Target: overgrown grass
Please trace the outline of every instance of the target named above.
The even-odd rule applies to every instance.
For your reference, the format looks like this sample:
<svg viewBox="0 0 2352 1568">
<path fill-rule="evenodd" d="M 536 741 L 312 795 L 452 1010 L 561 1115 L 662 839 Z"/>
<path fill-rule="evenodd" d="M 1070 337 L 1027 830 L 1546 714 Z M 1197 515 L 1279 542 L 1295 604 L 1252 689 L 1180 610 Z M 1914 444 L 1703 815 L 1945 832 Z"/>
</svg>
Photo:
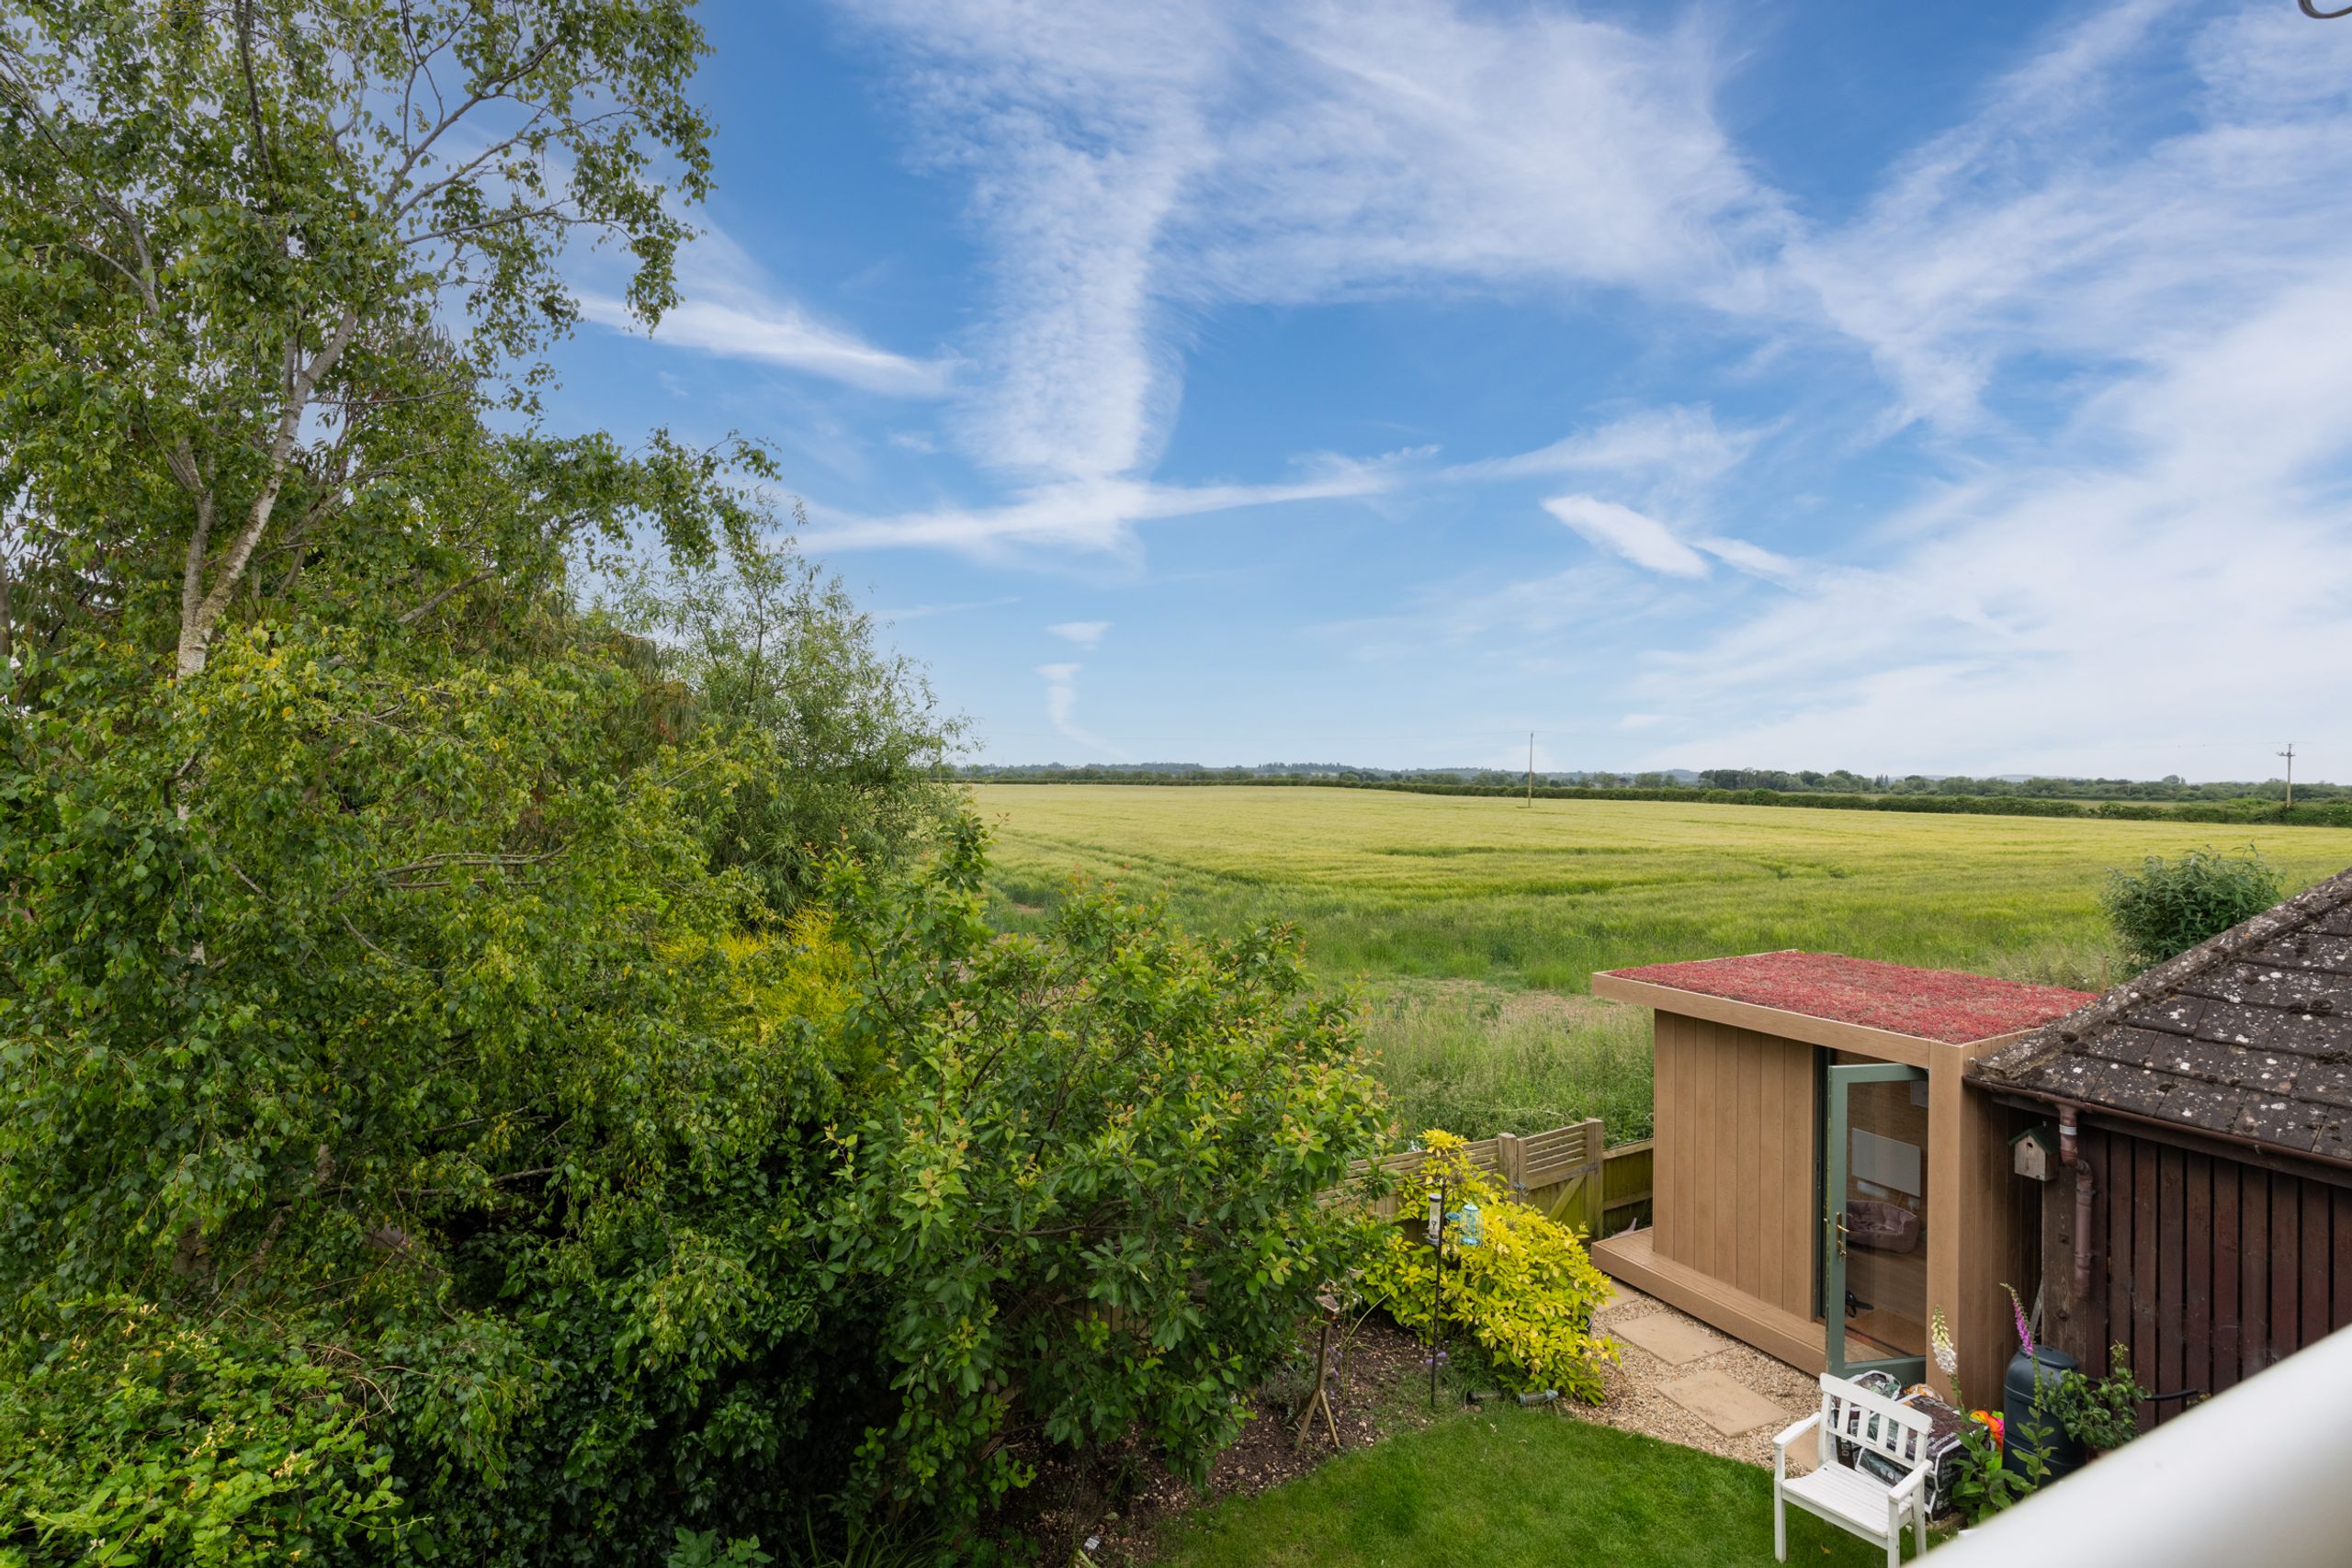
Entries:
<svg viewBox="0 0 2352 1568">
<path fill-rule="evenodd" d="M 1503 1132 L 1535 1133 L 1596 1115 L 1604 1121 L 1611 1143 L 1634 1141 L 1651 1134 L 1652 1066 L 1647 1014 L 1640 1010 L 1581 998 L 1512 992 L 1483 985 L 1400 982 L 1374 993 L 1365 1032 L 1407 1134 L 1438 1126 L 1475 1140 Z"/>
<path fill-rule="evenodd" d="M 1797 947 L 2100 989 L 2127 975 L 2099 908 L 2109 870 L 2216 841 L 2256 844 L 2293 888 L 2352 863 L 2352 830 L 1995 817 L 1930 816 L 1627 801 L 1537 801 L 1292 788 L 998 785 L 973 791 L 1000 834 L 992 872 L 995 918 L 1013 929 L 1039 920 L 1078 875 L 1164 897 L 1176 919 L 1204 934 L 1232 934 L 1259 920 L 1285 919 L 1301 929 L 1312 965 L 1333 983 L 1362 982 L 1372 1010 L 1367 1032 L 1408 1132 L 1436 1124 L 1472 1137 L 1538 1130 L 1600 1114 L 1616 1143 L 1648 1134 L 1651 1068 L 1643 1015 L 1584 1002 L 1593 969 Z"/>
<path fill-rule="evenodd" d="M 1577 993 L 1597 968 L 1791 947 L 1996 972 L 2027 953 L 2074 953 L 2091 971 L 2108 938 L 2098 899 L 2109 869 L 2210 843 L 2256 844 L 2293 887 L 2352 864 L 2352 830 L 2009 818 L 1939 817 L 1618 801 L 1540 801 L 1532 808 L 1507 800 L 1299 789 L 998 785 L 975 789 L 978 807 L 1000 828 L 994 871 L 999 917 L 1014 925 L 1059 898 L 1073 873 L 1165 894 L 1176 917 L 1197 931 L 1226 933 L 1269 918 L 1297 923 L 1315 967 L 1330 977 L 1447 976 Z"/>
<path fill-rule="evenodd" d="M 1254 1496 L 1231 1500 L 1193 1515 L 1170 1532 L 1157 1563 L 1175 1568 L 1453 1568 L 1467 1563 L 1642 1564 L 1645 1568 L 1720 1568 L 1772 1563 L 1770 1472 L 1754 1466 L 1546 1412 L 1506 1408 L 1460 1416 L 1338 1458 L 1309 1476 Z M 1839 1568 L 1883 1562 L 1881 1551 L 1792 1508 L 1790 1518 L 1791 1562 Z"/>
</svg>

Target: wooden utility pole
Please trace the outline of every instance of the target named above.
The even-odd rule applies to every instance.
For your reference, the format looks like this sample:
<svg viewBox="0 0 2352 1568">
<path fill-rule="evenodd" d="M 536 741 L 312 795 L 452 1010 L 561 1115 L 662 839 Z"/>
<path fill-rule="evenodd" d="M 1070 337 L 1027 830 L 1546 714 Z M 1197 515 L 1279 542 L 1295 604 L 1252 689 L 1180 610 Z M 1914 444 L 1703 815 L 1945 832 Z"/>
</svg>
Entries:
<svg viewBox="0 0 2352 1568">
<path fill-rule="evenodd" d="M 1534 733 L 1531 731 L 1529 740 L 1529 753 L 1527 775 L 1527 807 L 1532 810 L 1532 759 L 1534 738 Z"/>
<path fill-rule="evenodd" d="M 2294 753 L 2294 745 L 2290 741 L 2282 751 L 2276 753 L 2286 760 L 2285 790 L 2284 807 L 2290 810 L 2292 804 L 2292 763 Z"/>
</svg>

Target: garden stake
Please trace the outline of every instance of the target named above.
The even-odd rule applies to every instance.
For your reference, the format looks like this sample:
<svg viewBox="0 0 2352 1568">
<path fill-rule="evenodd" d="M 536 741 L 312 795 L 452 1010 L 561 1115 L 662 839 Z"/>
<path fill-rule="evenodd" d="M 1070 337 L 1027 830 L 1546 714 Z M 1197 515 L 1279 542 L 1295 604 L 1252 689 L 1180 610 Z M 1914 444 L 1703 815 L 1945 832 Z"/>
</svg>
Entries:
<svg viewBox="0 0 2352 1568">
<path fill-rule="evenodd" d="M 1335 1450 L 1343 1448 L 1328 1395 L 1327 1372 L 1330 1333 L 1339 1320 L 1340 1303 L 1330 1292 L 1327 1292 L 1317 1296 L 1318 1303 L 1325 1308 L 1325 1315 L 1319 1329 L 1317 1356 L 1313 1393 L 1301 1415 L 1294 1442 L 1295 1450 L 1303 1445 L 1317 1411 L 1320 1409 Z"/>
</svg>

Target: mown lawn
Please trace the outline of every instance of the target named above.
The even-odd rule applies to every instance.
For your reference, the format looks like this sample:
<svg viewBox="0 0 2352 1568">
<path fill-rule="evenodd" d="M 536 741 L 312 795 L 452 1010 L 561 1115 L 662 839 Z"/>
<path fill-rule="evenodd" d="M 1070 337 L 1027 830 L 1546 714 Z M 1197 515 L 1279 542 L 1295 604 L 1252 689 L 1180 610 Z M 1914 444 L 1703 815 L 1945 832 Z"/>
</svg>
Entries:
<svg viewBox="0 0 2352 1568">
<path fill-rule="evenodd" d="M 1487 1564 L 1634 1565 L 1637 1568 L 1719 1568 L 1771 1563 L 1770 1475 L 1761 1469 L 1584 1421 L 1510 1408 L 1457 1417 L 1341 1457 L 1300 1481 L 1192 1514 L 1163 1539 L 1157 1568 L 1474 1568 Z M 1789 1525 L 1792 1563 L 1866 1567 L 1884 1562 L 1879 1549 L 1792 1509 Z"/>
</svg>

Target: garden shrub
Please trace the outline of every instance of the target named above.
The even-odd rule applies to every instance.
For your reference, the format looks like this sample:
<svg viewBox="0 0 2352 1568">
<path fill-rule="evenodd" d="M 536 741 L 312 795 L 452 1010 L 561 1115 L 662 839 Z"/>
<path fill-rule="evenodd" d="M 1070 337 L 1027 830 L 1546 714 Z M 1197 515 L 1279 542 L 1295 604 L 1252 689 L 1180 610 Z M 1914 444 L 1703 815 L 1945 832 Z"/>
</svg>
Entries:
<svg viewBox="0 0 2352 1568">
<path fill-rule="evenodd" d="M 898 898 L 878 897 L 856 867 L 845 867 L 829 894 L 865 968 L 842 1035 L 848 1051 L 869 1048 L 888 1063 L 881 1092 L 833 1133 L 833 1171 L 820 1230 L 826 1302 L 866 1319 L 876 1374 L 891 1393 L 865 1430 L 854 1486 L 874 1504 L 963 1523 L 1025 1481 L 1041 1452 L 1074 1452 L 1138 1431 L 1195 1480 L 1246 1418 L 1243 1396 L 1283 1355 L 1317 1292 L 1352 1260 L 1356 1222 L 1322 1196 L 1388 1135 L 1385 1107 L 1362 1059 L 1351 1010 L 1311 991 L 1292 937 L 1272 929 L 1228 942 L 1195 942 L 1102 891 L 1081 889 L 1063 903 L 1043 938 L 998 936 L 985 922 L 978 827 L 964 822 L 922 882 Z"/>
<path fill-rule="evenodd" d="M 2162 963 L 2276 905 L 2284 896 L 2278 874 L 2250 845 L 2243 855 L 2225 854 L 2210 848 L 2190 851 L 2173 861 L 2150 855 L 2137 873 L 2111 871 L 2101 900 L 2110 923 L 2132 961 L 2143 968 Z"/>
<path fill-rule="evenodd" d="M 1487 1354 L 1500 1382 L 1514 1392 L 1560 1391 L 1564 1395 L 1597 1404 L 1604 1395 L 1600 1368 L 1618 1356 L 1614 1343 L 1592 1332 L 1592 1315 L 1608 1295 L 1609 1282 L 1589 1258 L 1580 1233 L 1512 1200 L 1494 1179 L 1467 1158 L 1463 1140 L 1440 1129 L 1420 1136 L 1430 1157 L 1403 1192 L 1408 1210 L 1423 1186 L 1442 1175 L 1453 1210 L 1475 1204 L 1480 1214 L 1477 1244 L 1462 1246 L 1460 1225 L 1451 1220 L 1445 1227 L 1442 1320 L 1449 1330 L 1464 1330 Z M 1429 1334 L 1435 1261 L 1431 1247 L 1393 1224 L 1383 1224 L 1371 1238 L 1361 1280 L 1364 1294 L 1412 1334 Z"/>
<path fill-rule="evenodd" d="M 2130 1364 L 2128 1347 L 2118 1342 L 2110 1347 L 2110 1371 L 2106 1377 L 2094 1379 L 2076 1369 L 2058 1373 L 2054 1386 L 2044 1397 L 2054 1417 L 2069 1436 L 2097 1452 L 2112 1451 L 2139 1434 L 2139 1406 L 2149 1398 L 2149 1391 L 2139 1382 Z"/>
<path fill-rule="evenodd" d="M 741 867 L 716 866 L 674 778 L 742 767 L 725 735 L 636 750 L 637 677 L 555 623 L 549 659 L 399 666 L 345 635 L 283 626 L 223 637 L 200 680 L 155 685 L 138 655 L 84 645 L 0 677 L 0 1563 L 376 1561 L 512 1567 L 660 1562 L 682 1541 L 789 1543 L 820 1496 L 820 1532 L 863 1515 L 971 1561 L 975 1523 L 1046 1459 L 1141 1431 L 1196 1474 L 1242 1419 L 1237 1402 L 1348 1256 L 1340 1214 L 1316 1201 L 1386 1134 L 1346 1009 L 1309 997 L 1294 944 L 1279 931 L 1204 945 L 1104 894 L 1073 898 L 1041 936 L 1000 942 L 979 916 L 986 835 L 969 819 L 948 827 L 926 874 L 842 862 L 816 902 L 775 911 Z M 164 780 L 192 753 L 209 763 L 185 817 Z"/>
<path fill-rule="evenodd" d="M 363 1428 L 361 1407 L 329 1359 L 294 1344 L 243 1339 L 220 1326 L 187 1325 L 130 1296 L 75 1301 L 48 1318 L 39 1348 L 22 1341 L 0 1360 L 0 1513 L 17 1539 L 61 1560 L 111 1563 L 159 1562 L 231 1568 L 333 1560 L 367 1543 L 392 1544 L 399 1510 L 389 1451 Z M 0 1533 L 0 1564 L 26 1562 Z"/>
</svg>

